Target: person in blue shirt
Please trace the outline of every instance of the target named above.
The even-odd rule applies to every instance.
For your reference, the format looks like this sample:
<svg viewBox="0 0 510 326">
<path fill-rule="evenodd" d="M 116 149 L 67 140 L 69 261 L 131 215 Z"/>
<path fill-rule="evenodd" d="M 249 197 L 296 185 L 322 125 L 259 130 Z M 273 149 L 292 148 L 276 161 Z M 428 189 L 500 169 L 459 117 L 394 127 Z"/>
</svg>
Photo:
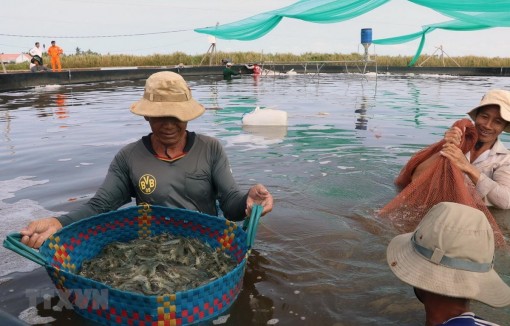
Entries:
<svg viewBox="0 0 510 326">
<path fill-rule="evenodd" d="M 477 209 L 464 205 L 451 202 L 441 202 L 432 207 L 425 215 L 414 232 L 399 235 L 392 239 L 387 248 L 387 261 L 391 270 L 399 279 L 413 287 L 416 297 L 423 303 L 426 314 L 425 326 L 447 325 L 454 326 L 497 325 L 481 318 L 470 311 L 470 300 L 475 300 L 494 307 L 502 307 L 510 305 L 510 288 L 493 269 L 495 246 L 493 231 L 484 213 Z"/>
</svg>

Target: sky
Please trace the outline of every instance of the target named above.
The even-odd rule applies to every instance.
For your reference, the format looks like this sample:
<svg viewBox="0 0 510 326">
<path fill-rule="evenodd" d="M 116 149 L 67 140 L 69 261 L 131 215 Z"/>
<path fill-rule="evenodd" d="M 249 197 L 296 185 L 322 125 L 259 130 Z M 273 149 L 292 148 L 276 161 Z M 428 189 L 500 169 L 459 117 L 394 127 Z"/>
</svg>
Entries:
<svg viewBox="0 0 510 326">
<path fill-rule="evenodd" d="M 45 0 L 43 4 L 35 0 L 12 1 L 0 11 L 0 53 L 14 53 L 27 52 L 38 41 L 48 47 L 52 39 L 68 54 L 75 54 L 77 48 L 83 51 L 89 50 L 103 54 L 123 54 L 134 55 L 167 54 L 178 52 L 194 55 L 206 53 L 210 47 L 208 35 L 193 32 L 194 29 L 233 22 L 267 11 L 278 9 L 293 3 L 297 0 L 126 0 Z M 392 37 L 421 31 L 423 25 L 446 21 L 450 19 L 429 9 L 404 0 L 393 0 L 388 3 L 366 14 L 347 21 L 330 24 L 319 24 L 284 18 L 270 33 L 256 40 L 244 41 L 216 39 L 216 50 L 225 52 L 250 51 L 262 53 L 286 53 L 301 54 L 309 52 L 351 54 L 365 51 L 360 43 L 360 32 L 362 28 L 372 28 L 373 39 Z M 495 28 L 481 31 L 463 32 L 436 30 L 428 34 L 422 54 L 440 54 L 439 46 L 447 56 L 459 56 L 510 57 L 510 28 Z M 371 45 L 368 53 L 379 55 L 415 55 L 419 40 L 398 45 Z M 115 35 L 145 34 L 136 36 L 117 36 Z"/>
</svg>

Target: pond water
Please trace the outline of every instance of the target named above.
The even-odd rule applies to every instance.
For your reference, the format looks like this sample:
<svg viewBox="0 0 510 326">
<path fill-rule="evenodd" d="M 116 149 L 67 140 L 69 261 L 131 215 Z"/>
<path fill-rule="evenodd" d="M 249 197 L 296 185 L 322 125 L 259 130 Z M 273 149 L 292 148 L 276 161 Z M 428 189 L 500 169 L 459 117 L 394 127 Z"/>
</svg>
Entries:
<svg viewBox="0 0 510 326">
<path fill-rule="evenodd" d="M 394 179 L 410 156 L 419 149 L 439 140 L 446 129 L 480 101 L 482 95 L 490 88 L 509 88 L 510 79 L 496 77 L 410 76 L 386 75 L 368 76 L 341 74 L 253 77 L 248 76 L 229 82 L 204 77 L 188 79 L 193 96 L 208 109 L 203 116 L 188 124 L 188 129 L 219 138 L 227 151 L 235 178 L 244 190 L 256 182 L 265 184 L 275 197 L 275 210 L 262 219 L 246 273 L 242 292 L 230 311 L 226 325 L 345 325 L 422 325 L 424 320 L 423 307 L 414 296 L 412 288 L 399 281 L 386 266 L 385 253 L 387 243 L 398 233 L 391 225 L 377 217 L 376 212 L 396 195 Z M 129 113 L 129 105 L 143 94 L 143 81 L 60 86 L 56 85 L 0 94 L 0 212 L 2 216 L 1 237 L 18 230 L 33 218 L 58 214 L 70 210 L 90 198 L 100 184 L 115 153 L 123 146 L 149 133 L 150 129 L 144 118 Z M 53 285 L 43 270 L 23 257 L 0 248 L 0 308 L 17 316 L 30 307 L 26 291 L 32 289 L 51 292 Z M 257 106 L 287 111 L 289 125 L 285 128 L 243 128 L 241 118 Z M 69 310 L 60 312 L 43 308 L 40 297 L 37 305 L 38 315 L 47 317 L 50 325 L 92 325 Z M 475 303 L 472 310 L 491 321 L 506 325 L 510 319 L 510 308 L 496 309 Z M 498 251 L 495 268 L 510 285 L 510 256 Z M 510 218 L 501 214 L 498 218 L 506 235 L 509 235 Z M 509 144 L 510 138 L 504 134 L 503 141 Z"/>
</svg>

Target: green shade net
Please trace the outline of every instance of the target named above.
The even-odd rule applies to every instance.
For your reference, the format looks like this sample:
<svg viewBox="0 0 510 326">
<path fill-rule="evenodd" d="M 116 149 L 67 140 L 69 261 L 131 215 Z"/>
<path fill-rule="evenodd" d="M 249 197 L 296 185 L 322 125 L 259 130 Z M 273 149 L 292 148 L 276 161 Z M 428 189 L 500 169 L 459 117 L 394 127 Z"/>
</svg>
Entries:
<svg viewBox="0 0 510 326">
<path fill-rule="evenodd" d="M 279 9 L 260 14 L 232 23 L 211 27 L 195 29 L 196 32 L 212 35 L 220 39 L 239 40 L 249 41 L 262 37 L 272 30 L 284 17 L 298 19 L 305 21 L 316 23 L 335 23 L 351 19 L 370 11 L 386 3 L 391 0 L 305 0 L 301 0 L 289 6 Z"/>
<path fill-rule="evenodd" d="M 218 26 L 194 29 L 197 32 L 212 35 L 221 39 L 250 41 L 262 37 L 274 29 L 283 18 L 292 18 L 315 23 L 336 23 L 357 17 L 389 2 L 390 0 L 301 0 L 289 6 L 263 13 L 235 22 Z M 456 31 L 471 31 L 497 27 L 510 27 L 510 0 L 496 0 L 492 1 L 482 0 L 408 0 L 420 6 L 428 7 L 454 20 L 423 26 L 422 31 L 395 37 L 373 40 L 373 44 L 384 45 L 391 45 L 405 43 L 420 38 L 420 43 L 415 55 L 408 66 L 413 66 L 419 58 L 425 43 L 425 35 L 437 29 Z"/>
</svg>

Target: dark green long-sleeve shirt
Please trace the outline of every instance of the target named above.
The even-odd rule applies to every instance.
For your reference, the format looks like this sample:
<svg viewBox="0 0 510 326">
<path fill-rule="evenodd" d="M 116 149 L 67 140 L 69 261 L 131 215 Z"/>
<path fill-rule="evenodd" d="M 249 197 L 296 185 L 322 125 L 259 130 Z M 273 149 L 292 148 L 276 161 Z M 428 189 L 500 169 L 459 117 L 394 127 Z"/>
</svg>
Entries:
<svg viewBox="0 0 510 326">
<path fill-rule="evenodd" d="M 232 68 L 226 67 L 223 70 L 223 76 L 224 80 L 230 80 L 234 77 L 231 76 L 233 76 L 239 75 L 239 72 L 235 71 Z"/>
<path fill-rule="evenodd" d="M 242 220 L 245 216 L 247 193 L 241 193 L 233 177 L 228 159 L 221 145 L 217 139 L 203 135 L 187 132 L 186 155 L 176 161 L 170 162 L 156 158 L 150 142 L 150 135 L 144 137 L 140 140 L 125 146 L 118 152 L 111 163 L 105 179 L 93 198 L 76 210 L 57 218 L 62 224 L 66 225 L 81 219 L 116 209 L 136 198 L 137 204 L 142 203 L 188 209 L 212 215 L 218 215 L 216 200 L 220 202 L 220 207 L 225 217 L 231 220 Z"/>
</svg>

